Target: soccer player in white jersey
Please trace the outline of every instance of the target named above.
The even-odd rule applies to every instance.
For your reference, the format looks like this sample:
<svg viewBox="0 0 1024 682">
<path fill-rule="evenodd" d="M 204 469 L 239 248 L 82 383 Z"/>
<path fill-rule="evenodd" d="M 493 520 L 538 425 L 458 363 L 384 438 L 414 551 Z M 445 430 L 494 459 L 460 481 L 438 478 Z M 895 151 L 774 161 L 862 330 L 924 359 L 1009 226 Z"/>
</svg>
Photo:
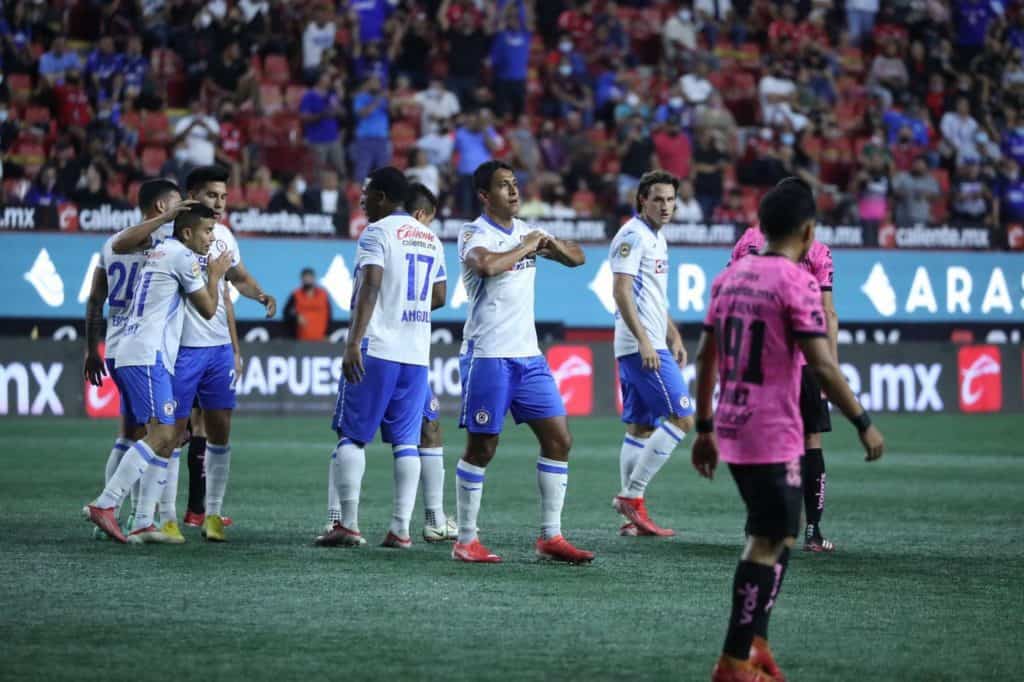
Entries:
<svg viewBox="0 0 1024 682">
<path fill-rule="evenodd" d="M 610 264 L 614 275 L 613 294 L 617 309 L 615 317 L 614 350 L 617 359 L 626 431 L 620 453 L 621 489 L 612 504 L 627 520 L 619 534 L 671 536 L 675 531 L 658 526 L 649 516 L 645 502 L 646 487 L 692 428 L 694 407 L 681 373 L 686 361 L 686 354 L 680 334 L 669 313 L 668 298 L 668 247 L 661 229 L 673 216 L 678 180 L 665 171 L 651 171 L 642 176 L 637 190 L 636 205 L 638 213 L 619 229 L 610 247 Z"/>
<path fill-rule="evenodd" d="M 109 375 L 123 395 L 124 389 L 115 378 L 114 359 L 128 319 L 140 270 L 147 260 L 143 250 L 123 255 L 114 253 L 112 245 L 118 235 L 113 235 L 103 244 L 99 265 L 93 272 L 90 292 L 86 304 L 86 327 L 87 349 L 84 374 L 87 381 L 94 386 L 101 387 L 103 375 Z M 159 179 L 145 182 L 139 187 L 138 196 L 139 206 L 146 221 L 151 221 L 158 227 L 152 238 L 154 245 L 170 235 L 170 223 L 180 211 L 188 209 L 188 204 L 182 204 L 178 185 L 168 180 Z M 146 433 L 146 418 L 132 413 L 127 400 L 121 399 L 121 428 L 106 462 L 105 483 L 110 480 L 128 449 Z M 104 324 L 103 309 L 105 302 L 110 307 L 106 326 L 104 353 L 99 347 Z M 110 539 L 107 534 L 95 528 L 96 539 Z M 137 497 L 136 485 L 131 491 L 133 506 Z M 131 525 L 132 514 L 128 515 L 127 527 Z"/>
<path fill-rule="evenodd" d="M 231 253 L 223 254 L 208 264 L 208 281 L 204 281 L 197 256 L 207 254 L 213 239 L 213 214 L 201 207 L 195 206 L 176 217 L 173 235 L 148 251 L 115 360 L 115 377 L 124 390 L 122 399 L 128 402 L 128 409 L 147 424 L 145 438 L 136 441 L 124 456 L 100 496 L 83 509 L 83 515 L 119 542 L 165 542 L 166 538 L 154 524 L 155 508 L 167 483 L 168 460 L 179 438 L 175 423 L 172 379 L 179 348 L 186 301 L 191 302 L 207 319 L 216 313 L 221 277 L 230 265 Z M 127 539 L 117 524 L 116 509 L 131 486 L 141 479 L 140 492 L 132 531 Z"/>
<path fill-rule="evenodd" d="M 358 508 L 365 463 L 365 447 L 380 428 L 383 440 L 392 445 L 394 460 L 394 508 L 391 522 L 382 546 L 403 549 L 412 546 L 409 527 L 421 471 L 418 445 L 424 403 L 428 397 L 427 369 L 430 354 L 431 310 L 444 304 L 446 290 L 443 245 L 433 232 L 402 209 L 410 187 L 404 175 L 394 167 L 383 167 L 371 173 L 363 188 L 361 203 L 370 222 L 359 239 L 350 328 L 346 344 L 333 425 L 339 439 L 332 458 L 342 517 L 331 530 L 315 540 L 318 546 L 358 546 L 366 543 L 358 526 Z"/>
<path fill-rule="evenodd" d="M 541 451 L 536 467 L 541 511 L 541 534 L 535 546 L 539 557 L 573 563 L 590 562 L 594 554 L 574 547 L 561 535 L 561 516 L 567 485 L 569 452 L 572 440 L 567 424 L 565 409 L 552 374 L 538 346 L 534 315 L 534 291 L 537 255 L 571 267 L 582 265 L 586 257 L 578 244 L 559 240 L 515 217 L 520 205 L 519 189 L 511 166 L 499 161 L 488 161 L 477 168 L 472 181 L 485 210 L 478 219 L 462 228 L 457 245 L 469 306 L 461 352 L 462 402 L 460 426 L 467 429 L 467 448 L 456 469 L 458 536 L 452 555 L 455 560 L 483 563 L 499 563 L 501 558 L 486 548 L 477 538 L 477 520 L 487 466 L 495 454 L 506 413 L 510 411 L 517 423 L 527 423 L 538 439 Z"/>
<path fill-rule="evenodd" d="M 442 542 L 456 539 L 457 531 L 454 518 L 444 513 L 443 494 L 445 474 L 443 440 L 438 411 L 439 407 L 437 398 L 428 390 L 423 412 L 419 444 L 419 453 L 421 465 L 420 481 L 424 512 L 423 539 L 427 542 Z M 410 185 L 404 205 L 405 211 L 420 223 L 429 226 L 435 218 L 437 207 L 437 197 L 422 183 L 415 182 Z M 330 532 L 342 516 L 335 482 L 333 462 L 336 456 L 332 453 L 328 475 L 328 522 L 324 532 Z M 434 309 L 443 305 L 446 298 L 446 275 L 442 273 L 439 294 L 433 302 Z"/>
</svg>

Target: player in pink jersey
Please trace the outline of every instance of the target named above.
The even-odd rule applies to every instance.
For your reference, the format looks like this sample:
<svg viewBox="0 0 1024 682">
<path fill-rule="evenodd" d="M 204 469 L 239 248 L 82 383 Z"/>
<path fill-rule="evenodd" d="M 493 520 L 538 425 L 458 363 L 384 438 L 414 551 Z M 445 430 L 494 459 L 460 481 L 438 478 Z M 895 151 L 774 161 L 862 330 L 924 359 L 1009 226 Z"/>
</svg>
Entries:
<svg viewBox="0 0 1024 682">
<path fill-rule="evenodd" d="M 822 397 L 820 386 L 812 373 L 805 364 L 801 376 L 800 408 L 804 426 L 805 451 L 801 462 L 802 478 L 804 482 L 804 505 L 807 525 L 804 534 L 804 551 L 831 552 L 835 549 L 834 543 L 822 536 L 820 524 L 825 504 L 826 476 L 821 434 L 832 430 L 827 400 Z M 815 240 L 807 253 L 799 262 L 800 267 L 811 275 L 820 286 L 829 342 L 834 358 L 838 363 L 838 317 L 835 311 L 832 292 L 834 269 L 830 248 Z M 748 255 L 760 253 L 765 246 L 765 236 L 755 225 L 745 231 L 734 248 L 730 264 Z M 797 179 L 793 178 L 786 182 L 802 183 Z"/>
<path fill-rule="evenodd" d="M 870 462 L 882 456 L 884 441 L 848 387 L 828 344 L 819 283 L 797 264 L 806 256 L 814 240 L 815 206 L 813 195 L 804 184 L 785 180 L 764 196 L 758 213 L 767 242 L 764 252 L 742 259 L 718 275 L 713 284 L 707 318 L 697 354 L 697 436 L 692 449 L 693 465 L 701 475 L 712 479 L 719 456 L 727 463 L 747 509 L 746 531 L 748 539 L 734 576 L 731 616 L 723 650 L 712 674 L 712 682 L 767 682 L 783 679 L 766 640 L 770 612 L 779 592 L 798 529 L 802 493 L 800 461 L 804 443 L 799 401 L 802 354 L 832 401 L 856 426 Z M 713 422 L 712 399 L 717 377 L 721 395 Z"/>
</svg>

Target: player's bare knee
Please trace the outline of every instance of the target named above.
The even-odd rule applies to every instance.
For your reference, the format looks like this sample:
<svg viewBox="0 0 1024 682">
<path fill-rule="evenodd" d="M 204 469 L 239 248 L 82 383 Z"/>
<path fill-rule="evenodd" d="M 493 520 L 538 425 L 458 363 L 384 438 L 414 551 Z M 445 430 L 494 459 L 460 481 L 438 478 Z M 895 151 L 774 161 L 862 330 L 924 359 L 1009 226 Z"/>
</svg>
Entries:
<svg viewBox="0 0 1024 682">
<path fill-rule="evenodd" d="M 691 414 L 690 416 L 678 417 L 672 417 L 668 419 L 672 424 L 685 433 L 689 433 L 694 428 L 695 422 L 694 418 Z"/>
<path fill-rule="evenodd" d="M 497 434 L 492 435 L 480 434 L 470 434 L 470 435 L 463 458 L 466 462 L 475 466 L 486 467 L 494 457 L 498 446 L 499 438 Z"/>
<path fill-rule="evenodd" d="M 626 431 L 629 436 L 635 438 L 645 439 L 651 436 L 655 430 L 655 427 L 641 424 L 626 424 Z"/>
<path fill-rule="evenodd" d="M 432 421 L 424 419 L 421 426 L 421 433 L 419 446 L 425 448 L 430 448 L 441 447 L 443 442 L 441 427 L 439 420 Z"/>
<path fill-rule="evenodd" d="M 743 555 L 744 560 L 768 566 L 774 566 L 785 545 L 785 540 L 790 538 L 773 538 L 762 536 L 755 536 L 751 535 L 748 539 Z"/>
<path fill-rule="evenodd" d="M 821 433 L 812 433 L 810 434 L 806 434 L 804 439 L 805 445 L 805 449 L 820 449 L 822 445 Z"/>
<path fill-rule="evenodd" d="M 573 444 L 573 438 L 570 431 L 566 430 L 552 434 L 542 443 L 542 448 L 546 457 L 552 459 L 564 461 L 568 459 L 569 453 Z"/>
</svg>

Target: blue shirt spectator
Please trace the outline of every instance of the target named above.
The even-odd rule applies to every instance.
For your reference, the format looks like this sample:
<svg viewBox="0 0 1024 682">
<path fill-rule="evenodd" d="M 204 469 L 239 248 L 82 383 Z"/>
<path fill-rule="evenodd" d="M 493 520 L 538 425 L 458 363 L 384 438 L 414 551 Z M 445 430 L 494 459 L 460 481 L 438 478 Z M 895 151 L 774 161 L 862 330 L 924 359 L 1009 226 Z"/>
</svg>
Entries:
<svg viewBox="0 0 1024 682">
<path fill-rule="evenodd" d="M 360 40 L 364 44 L 373 41 L 380 41 L 384 36 L 383 29 L 386 22 L 398 3 L 390 0 L 352 0 L 350 4 L 352 10 L 356 13 L 359 24 Z"/>
<path fill-rule="evenodd" d="M 353 100 L 353 107 L 358 121 L 354 133 L 355 138 L 387 138 L 389 134 L 389 127 L 388 102 L 386 96 L 379 92 L 365 91 L 356 95 Z M 365 108 L 376 103 L 370 111 L 365 115 L 360 114 Z"/>
<path fill-rule="evenodd" d="M 977 48 L 982 46 L 989 26 L 992 21 L 1004 13 L 1003 4 L 997 0 L 958 0 L 953 10 L 953 16 L 957 34 L 957 46 Z"/>
<path fill-rule="evenodd" d="M 461 127 L 456 130 L 455 137 L 455 149 L 460 156 L 456 171 L 460 175 L 470 175 L 482 164 L 492 159 L 491 151 L 487 144 L 487 139 L 495 137 L 495 131 L 491 128 L 475 130 L 471 127 Z"/>
<path fill-rule="evenodd" d="M 50 50 L 41 56 L 39 62 L 39 74 L 54 84 L 63 84 L 67 71 L 80 70 L 82 65 L 77 53 L 66 48 L 64 37 L 58 36 L 53 42 Z"/>
<path fill-rule="evenodd" d="M 99 46 L 89 56 L 86 63 L 86 72 L 96 88 L 109 91 L 113 78 L 124 70 L 124 59 L 122 55 L 114 51 L 114 45 L 112 36 L 104 36 L 100 41 Z"/>
<path fill-rule="evenodd" d="M 1021 125 L 1009 130 L 1004 134 L 1002 142 L 1002 150 L 1005 155 L 1015 160 L 1020 165 L 1024 165 L 1024 125 Z"/>
<path fill-rule="evenodd" d="M 518 15 L 518 27 L 514 29 L 509 26 L 497 33 L 492 44 L 491 56 L 492 64 L 496 78 L 500 80 L 525 81 L 527 77 L 529 52 L 531 39 L 531 32 L 527 29 L 526 12 L 524 0 L 516 0 Z M 504 12 L 508 0 L 502 0 L 499 4 L 499 13 Z"/>
<path fill-rule="evenodd" d="M 313 144 L 324 144 L 334 142 L 339 139 L 339 127 L 337 118 L 333 113 L 337 108 L 337 96 L 333 93 L 314 88 L 307 91 L 300 102 L 299 110 L 301 114 L 318 117 L 311 121 L 307 121 L 304 125 L 304 135 L 307 142 Z"/>
<path fill-rule="evenodd" d="M 929 130 L 926 122 L 912 112 L 902 112 L 895 110 L 889 110 L 884 114 L 883 119 L 887 132 L 887 140 L 889 144 L 894 144 L 898 139 L 900 130 L 904 127 L 908 127 L 913 132 L 913 141 L 916 145 L 927 147 L 929 143 Z"/>
</svg>

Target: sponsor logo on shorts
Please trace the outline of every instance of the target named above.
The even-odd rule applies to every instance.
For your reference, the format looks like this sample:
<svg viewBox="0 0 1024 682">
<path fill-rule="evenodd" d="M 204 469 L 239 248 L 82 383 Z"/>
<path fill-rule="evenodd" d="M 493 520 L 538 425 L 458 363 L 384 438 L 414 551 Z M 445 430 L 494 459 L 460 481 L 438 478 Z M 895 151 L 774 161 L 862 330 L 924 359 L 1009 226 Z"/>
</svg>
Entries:
<svg viewBox="0 0 1024 682">
<path fill-rule="evenodd" d="M 439 407 L 440 407 L 438 398 L 436 396 L 432 396 L 429 403 L 430 411 L 435 413 L 439 411 Z"/>
<path fill-rule="evenodd" d="M 173 400 L 172 401 L 168 401 L 164 403 L 163 407 L 163 411 L 165 416 L 169 417 L 173 416 L 175 408 L 175 404 Z"/>
<path fill-rule="evenodd" d="M 474 416 L 474 420 L 477 424 L 482 426 L 487 424 L 491 421 L 491 417 L 488 411 L 484 409 L 481 409 L 476 412 Z"/>
<path fill-rule="evenodd" d="M 959 404 L 961 410 L 968 413 L 1001 411 L 1002 406 L 1002 378 L 1001 355 L 998 347 L 990 345 L 961 347 L 958 352 Z"/>
<path fill-rule="evenodd" d="M 691 401 L 689 397 L 684 395 L 685 396 L 681 396 L 679 401 L 681 409 L 689 409 L 691 405 Z"/>
</svg>

